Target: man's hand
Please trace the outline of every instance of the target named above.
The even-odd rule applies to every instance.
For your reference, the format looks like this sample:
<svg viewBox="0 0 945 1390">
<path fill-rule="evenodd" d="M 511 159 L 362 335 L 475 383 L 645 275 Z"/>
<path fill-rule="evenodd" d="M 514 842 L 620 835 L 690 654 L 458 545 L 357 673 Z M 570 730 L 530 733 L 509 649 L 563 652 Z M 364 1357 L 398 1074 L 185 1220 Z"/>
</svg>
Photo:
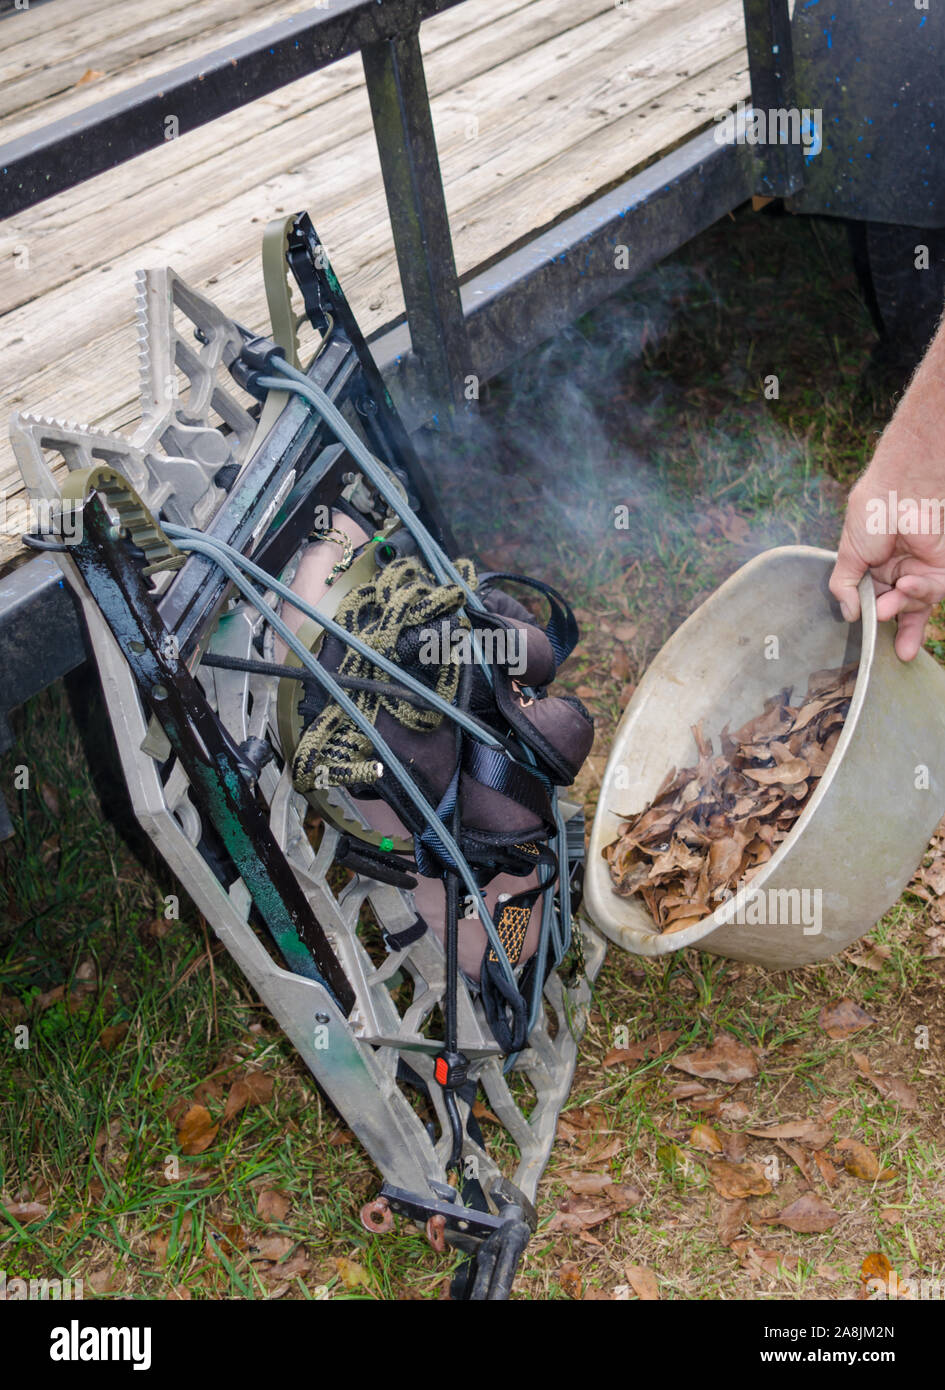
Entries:
<svg viewBox="0 0 945 1390">
<path fill-rule="evenodd" d="M 856 621 L 861 614 L 857 585 L 867 571 L 871 571 L 877 594 L 877 616 L 881 622 L 897 618 L 896 653 L 902 661 L 912 660 L 920 649 L 926 623 L 933 607 L 945 598 L 945 326 L 941 328 L 881 440 L 869 468 L 851 492 L 830 587 L 848 621 Z"/>
<path fill-rule="evenodd" d="M 896 653 L 902 661 L 912 660 L 921 648 L 925 626 L 933 607 L 945 597 L 945 535 L 871 534 L 867 527 L 876 510 L 868 511 L 869 500 L 877 495 L 867 484 L 867 474 L 851 493 L 840 543 L 838 557 L 830 582 L 830 590 L 838 600 L 847 621 L 856 621 L 861 614 L 857 585 L 867 570 L 871 570 L 877 594 L 877 617 L 881 622 L 897 618 Z"/>
</svg>

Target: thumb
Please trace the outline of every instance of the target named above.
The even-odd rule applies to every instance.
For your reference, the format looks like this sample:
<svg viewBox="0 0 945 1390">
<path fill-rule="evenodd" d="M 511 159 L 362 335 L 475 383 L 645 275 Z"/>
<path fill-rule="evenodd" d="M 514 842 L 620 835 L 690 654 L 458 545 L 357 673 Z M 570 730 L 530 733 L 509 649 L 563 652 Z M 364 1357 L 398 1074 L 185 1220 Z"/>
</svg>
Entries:
<svg viewBox="0 0 945 1390">
<path fill-rule="evenodd" d="M 839 602 L 844 619 L 851 624 L 860 618 L 860 602 L 858 590 L 858 584 L 869 567 L 867 561 L 860 556 L 850 541 L 846 527 L 839 543 L 838 556 L 829 581 L 830 592 Z"/>
</svg>

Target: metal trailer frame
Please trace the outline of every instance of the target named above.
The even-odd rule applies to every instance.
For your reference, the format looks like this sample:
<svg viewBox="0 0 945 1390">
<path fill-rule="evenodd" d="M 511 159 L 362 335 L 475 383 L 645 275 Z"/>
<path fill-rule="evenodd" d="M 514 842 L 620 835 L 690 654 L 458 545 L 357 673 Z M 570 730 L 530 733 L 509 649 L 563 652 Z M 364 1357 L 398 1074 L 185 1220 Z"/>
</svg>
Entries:
<svg viewBox="0 0 945 1390">
<path fill-rule="evenodd" d="M 671 253 L 755 193 L 783 197 L 797 191 L 803 174 L 800 151 L 719 143 L 710 128 L 461 284 L 457 274 L 419 42 L 420 24 L 462 0 L 330 0 L 330 8 L 311 9 L 0 147 L 0 197 L 9 216 L 164 143 L 164 116 L 171 105 L 184 133 L 355 52 L 362 56 L 406 306 L 406 320 L 372 335 L 370 348 L 410 429 L 430 422 L 446 432 L 463 405 L 463 380 L 471 374 L 483 382 Z M 0 581 L 0 753 L 13 743 L 6 716 L 13 709 L 84 662 L 90 652 L 82 618 L 53 558 L 42 556 L 24 563 Z M 744 0 L 752 90 L 759 106 L 790 106 L 794 82 L 787 0 Z M 0 800 L 0 839 L 13 832 Z"/>
</svg>

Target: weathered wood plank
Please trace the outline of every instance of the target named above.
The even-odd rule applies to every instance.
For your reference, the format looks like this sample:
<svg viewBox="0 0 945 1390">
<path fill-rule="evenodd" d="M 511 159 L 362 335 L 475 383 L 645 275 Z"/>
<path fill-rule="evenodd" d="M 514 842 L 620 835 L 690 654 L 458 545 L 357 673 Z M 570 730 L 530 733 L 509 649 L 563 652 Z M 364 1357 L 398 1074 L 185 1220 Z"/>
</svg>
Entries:
<svg viewBox="0 0 945 1390">
<path fill-rule="evenodd" d="M 264 99 L 0 224 L 0 314 L 67 281 L 75 267 L 91 270 L 135 244 L 146 245 L 180 222 L 182 199 L 192 217 L 222 200 L 294 167 L 303 151 L 307 161 L 334 150 L 340 139 L 371 131 L 370 111 L 364 96 L 360 59 L 352 57 Z M 484 29 L 445 22 L 495 6 L 497 0 L 470 0 L 424 27 L 434 33 L 426 57 L 428 85 L 433 100 L 456 85 L 458 72 L 468 80 L 487 73 L 594 17 L 614 12 L 610 0 L 575 0 L 549 7 L 546 0 L 531 0 L 528 16 L 514 11 Z M 7 259 L 14 244 L 30 248 L 30 279 L 10 274 Z M 103 217 L 120 204 L 121 216 L 112 218 L 107 241 L 102 238 Z M 655 11 L 664 0 L 640 0 Z M 68 257 L 61 254 L 68 237 Z M 196 169 L 196 178 L 181 177 Z M 480 102 L 490 104 L 488 91 Z"/>
<path fill-rule="evenodd" d="M 123 429 L 137 416 L 137 366 L 132 319 L 132 272 L 138 265 L 169 263 L 242 320 L 260 329 L 267 326 L 257 249 L 269 216 L 309 207 L 366 331 L 373 331 L 403 311 L 379 169 L 359 64 L 347 60 L 313 77 L 0 225 L 0 297 L 13 308 L 0 319 L 0 419 L 17 407 Z M 607 0 L 507 0 L 491 25 L 474 22 L 496 5 L 472 0 L 425 26 L 428 78 L 460 274 L 470 273 L 699 129 L 748 90 L 740 0 L 689 0 L 667 7 L 663 0 L 638 0 L 624 13 Z M 20 484 L 7 440 L 0 441 L 0 492 L 15 493 Z M 14 244 L 30 246 L 32 269 L 14 281 L 10 254 Z M 16 549 L 16 540 L 0 538 L 0 563 Z M 448 23 L 465 14 L 468 27 L 449 30 Z"/>
</svg>

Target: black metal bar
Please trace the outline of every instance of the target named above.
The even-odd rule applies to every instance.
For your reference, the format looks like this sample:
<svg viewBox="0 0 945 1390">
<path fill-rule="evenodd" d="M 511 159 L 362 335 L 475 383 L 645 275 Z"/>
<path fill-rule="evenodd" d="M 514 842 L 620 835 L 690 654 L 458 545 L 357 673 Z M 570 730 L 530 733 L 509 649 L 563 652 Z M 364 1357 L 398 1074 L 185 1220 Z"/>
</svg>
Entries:
<svg viewBox="0 0 945 1390">
<path fill-rule="evenodd" d="M 248 554 L 268 526 L 280 491 L 292 473 L 303 469 L 313 458 L 326 433 L 323 424 L 300 398 L 291 398 L 206 529 L 208 535 Z M 208 619 L 225 594 L 229 582 L 212 561 L 202 556 L 190 555 L 160 601 L 159 610 L 165 623 L 175 634 L 183 652 L 189 650 L 195 634 L 203 630 Z M 356 365 L 346 344 L 329 343 L 312 368 L 310 375 L 337 402 L 343 399 Z M 326 467 L 325 488 L 311 493 L 312 504 L 332 502 L 338 493 Z M 331 471 L 337 466 L 337 451 L 330 450 Z"/>
<path fill-rule="evenodd" d="M 5 218 L 162 144 L 169 138 L 186 133 L 366 46 L 377 44 L 461 2 L 457 0 L 328 0 L 328 4 L 289 18 L 41 128 L 0 147 L 0 203 Z"/>
<path fill-rule="evenodd" d="M 242 772 L 239 760 L 196 679 L 192 676 L 184 660 L 166 640 L 168 633 L 140 572 L 121 543 L 111 539 L 111 522 L 97 494 L 90 496 L 83 509 L 83 536 L 70 550 L 79 571 L 121 647 L 143 699 L 157 717 L 192 786 L 199 809 L 210 819 L 252 896 L 256 906 L 291 970 L 324 983 L 347 1015 L 354 1002 L 354 992 L 326 936 L 271 831 L 267 817 Z"/>
<path fill-rule="evenodd" d="M 467 344 L 449 223 L 417 29 L 363 49 L 362 57 L 413 347 L 422 364 L 438 411 L 450 417 L 463 407 L 463 381 L 469 370 Z"/>
<path fill-rule="evenodd" d="M 755 191 L 758 195 L 786 197 L 799 191 L 804 181 L 804 160 L 799 128 L 796 129 L 796 139 L 781 143 L 772 139 L 770 112 L 790 112 L 795 127 L 799 127 L 800 115 L 798 109 L 788 0 L 743 0 L 750 73 L 752 106 L 765 114 L 765 139 L 753 146 L 757 169 Z M 787 130 L 793 129 L 789 120 Z"/>
<path fill-rule="evenodd" d="M 0 716 L 4 715 L 47 686 L 84 662 L 88 653 L 77 601 L 65 580 L 58 563 L 52 556 L 42 555 L 21 565 L 0 580 Z"/>
<path fill-rule="evenodd" d="M 353 401 L 369 445 L 376 455 L 396 471 L 414 495 L 412 504 L 419 507 L 423 519 L 441 545 L 450 553 L 456 554 L 455 542 L 437 496 L 430 484 L 413 442 L 400 417 L 368 345 L 307 212 L 296 217 L 288 237 L 287 256 L 289 266 L 303 296 L 310 319 L 318 331 L 325 332 L 325 323 L 331 322 L 333 335 L 347 340 L 360 368 L 360 379 L 353 391 Z"/>
</svg>

